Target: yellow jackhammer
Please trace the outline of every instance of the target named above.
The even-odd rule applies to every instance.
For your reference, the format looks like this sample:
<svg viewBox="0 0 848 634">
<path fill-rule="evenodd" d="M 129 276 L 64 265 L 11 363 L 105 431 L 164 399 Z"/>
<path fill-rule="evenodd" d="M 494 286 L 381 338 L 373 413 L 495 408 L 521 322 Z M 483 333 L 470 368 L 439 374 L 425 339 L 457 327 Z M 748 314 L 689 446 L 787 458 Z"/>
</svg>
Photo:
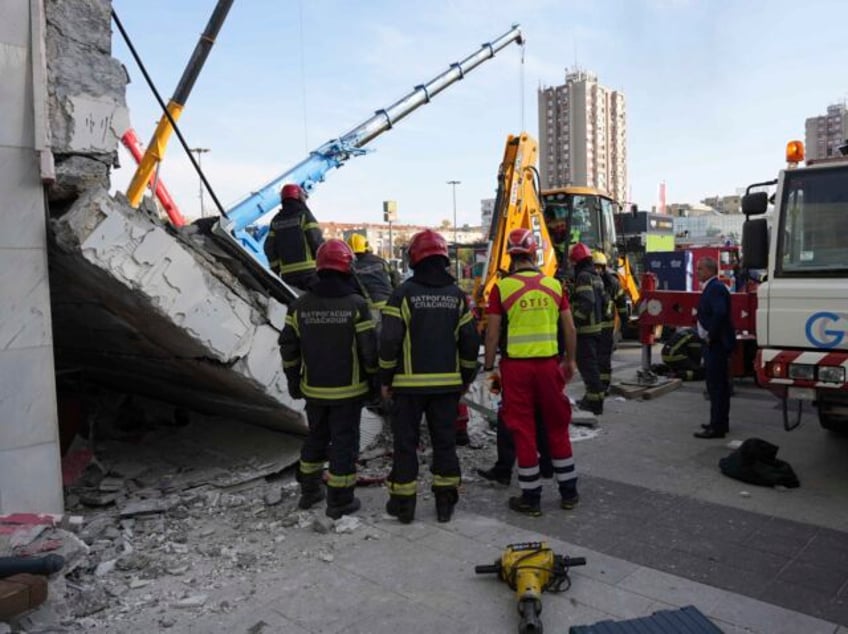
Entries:
<svg viewBox="0 0 848 634">
<path fill-rule="evenodd" d="M 508 545 L 500 559 L 492 565 L 479 565 L 474 568 L 477 574 L 496 574 L 515 591 L 518 602 L 518 611 L 521 618 L 518 630 L 519 634 L 543 634 L 543 625 L 539 616 L 542 610 L 541 596 L 544 591 L 553 592 L 562 592 L 568 589 L 571 584 L 568 572 L 571 567 L 587 564 L 585 558 L 557 555 L 543 542 L 527 542 Z"/>
</svg>

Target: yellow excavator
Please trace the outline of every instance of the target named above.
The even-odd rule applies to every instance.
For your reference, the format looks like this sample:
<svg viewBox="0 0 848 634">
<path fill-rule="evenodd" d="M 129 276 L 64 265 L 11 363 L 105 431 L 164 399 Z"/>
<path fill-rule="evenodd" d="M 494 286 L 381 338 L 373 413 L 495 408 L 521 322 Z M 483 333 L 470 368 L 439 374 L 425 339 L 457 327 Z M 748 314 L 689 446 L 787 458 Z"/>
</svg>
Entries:
<svg viewBox="0 0 848 634">
<path fill-rule="evenodd" d="M 608 261 L 618 263 L 617 272 L 621 284 L 633 306 L 637 305 L 639 293 L 626 256 L 617 250 L 614 214 L 620 210 L 613 198 L 599 190 L 587 187 L 569 186 L 541 191 L 536 163 L 538 148 L 536 140 L 524 131 L 519 136 L 509 135 L 498 173 L 498 187 L 488 239 L 487 260 L 481 277 L 475 281 L 474 300 L 481 316 L 481 327 L 485 319 L 485 309 L 492 287 L 509 271 L 510 257 L 506 250 L 507 237 L 514 228 L 529 228 L 541 247 L 537 252 L 537 266 L 544 274 L 564 278 L 569 276 L 568 252 L 573 243 L 582 242 L 592 249 L 605 253 Z"/>
</svg>

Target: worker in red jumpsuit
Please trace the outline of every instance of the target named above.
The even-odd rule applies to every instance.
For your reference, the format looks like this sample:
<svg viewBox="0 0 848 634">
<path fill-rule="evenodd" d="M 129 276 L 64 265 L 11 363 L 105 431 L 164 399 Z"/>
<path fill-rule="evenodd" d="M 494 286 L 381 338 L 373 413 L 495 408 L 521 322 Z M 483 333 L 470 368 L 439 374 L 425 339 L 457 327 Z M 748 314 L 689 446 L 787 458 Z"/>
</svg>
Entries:
<svg viewBox="0 0 848 634">
<path fill-rule="evenodd" d="M 493 371 L 498 348 L 501 354 L 500 369 L 502 388 L 502 418 L 515 443 L 521 495 L 509 498 L 509 509 L 531 516 L 541 516 L 541 477 L 536 436 L 536 411 L 540 412 L 546 429 L 551 457 L 563 509 L 572 509 L 578 502 L 577 479 L 568 430 L 572 414 L 569 401 L 564 392 L 565 386 L 575 374 L 576 334 L 568 299 L 559 281 L 540 272 L 535 266 L 537 242 L 529 229 L 516 229 L 509 233 L 507 250 L 512 259 L 513 273 L 501 279 L 492 290 L 487 309 L 488 321 L 485 342 L 484 371 Z M 561 359 L 558 353 L 558 332 L 562 333 L 566 356 Z"/>
</svg>

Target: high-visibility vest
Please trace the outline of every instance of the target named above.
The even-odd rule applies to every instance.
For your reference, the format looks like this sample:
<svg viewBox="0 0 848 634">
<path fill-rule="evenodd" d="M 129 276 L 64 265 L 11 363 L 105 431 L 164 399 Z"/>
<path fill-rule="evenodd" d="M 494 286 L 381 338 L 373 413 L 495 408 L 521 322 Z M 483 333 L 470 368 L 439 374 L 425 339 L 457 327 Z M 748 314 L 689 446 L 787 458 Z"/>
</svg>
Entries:
<svg viewBox="0 0 848 634">
<path fill-rule="evenodd" d="M 563 290 L 560 282 L 537 271 L 520 271 L 499 281 L 498 286 L 502 305 L 506 314 L 506 336 L 505 353 L 508 358 L 550 358 L 558 353 L 557 331 Z"/>
</svg>

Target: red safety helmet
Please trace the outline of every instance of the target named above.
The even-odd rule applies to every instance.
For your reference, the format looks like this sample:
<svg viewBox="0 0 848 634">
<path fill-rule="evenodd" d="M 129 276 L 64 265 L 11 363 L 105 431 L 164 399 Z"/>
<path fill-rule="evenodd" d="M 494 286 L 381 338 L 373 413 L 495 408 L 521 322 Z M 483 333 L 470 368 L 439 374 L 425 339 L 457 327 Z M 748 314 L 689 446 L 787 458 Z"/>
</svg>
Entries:
<svg viewBox="0 0 848 634">
<path fill-rule="evenodd" d="M 415 234 L 412 238 L 408 247 L 410 266 L 415 267 L 419 262 L 428 257 L 438 255 L 448 259 L 448 246 L 446 240 L 438 233 L 430 229 L 427 229 Z"/>
<path fill-rule="evenodd" d="M 588 246 L 579 242 L 572 246 L 569 253 L 569 259 L 572 263 L 576 264 L 588 258 L 592 259 L 592 253 Z"/>
<path fill-rule="evenodd" d="M 329 239 L 320 245 L 316 254 L 316 267 L 318 271 L 327 270 L 332 270 L 344 273 L 351 273 L 354 256 L 353 252 L 350 248 L 344 241 L 337 239 Z"/>
<path fill-rule="evenodd" d="M 281 199 L 285 199 L 289 198 L 296 199 L 301 199 L 303 192 L 302 188 L 296 184 L 287 184 L 282 187 L 281 193 Z"/>
<path fill-rule="evenodd" d="M 511 255 L 522 255 L 535 256 L 538 246 L 536 240 L 533 234 L 529 229 L 523 228 L 518 228 L 511 231 L 508 237 L 507 246 L 507 252 Z"/>
</svg>

